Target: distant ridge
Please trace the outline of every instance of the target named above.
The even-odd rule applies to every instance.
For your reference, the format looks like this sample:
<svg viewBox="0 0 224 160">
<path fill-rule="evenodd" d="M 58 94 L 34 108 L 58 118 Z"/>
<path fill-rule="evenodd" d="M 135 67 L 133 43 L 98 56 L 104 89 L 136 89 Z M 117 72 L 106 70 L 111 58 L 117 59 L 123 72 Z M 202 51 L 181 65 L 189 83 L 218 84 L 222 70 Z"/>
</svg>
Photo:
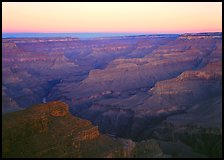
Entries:
<svg viewBox="0 0 224 160">
<path fill-rule="evenodd" d="M 126 36 L 141 35 L 146 35 L 142 33 L 3 33 L 2 36 L 2 38 L 26 38 L 47 37 L 75 37 L 84 39 L 87 38 L 91 38 L 108 37 Z M 145 33 L 148 34 L 150 33 Z"/>
<path fill-rule="evenodd" d="M 222 32 L 203 32 L 201 33 L 192 33 L 174 34 L 159 34 L 141 33 L 2 33 L 2 38 L 56 38 L 67 37 L 84 39 L 99 38 L 109 38 L 126 37 L 130 37 L 130 38 L 138 36 L 138 37 L 142 37 L 147 36 L 147 37 L 151 36 L 154 37 L 156 36 L 161 37 L 165 36 L 164 37 L 170 36 L 168 37 L 176 37 L 181 35 L 184 36 L 206 36 L 211 35 L 222 36 Z"/>
<path fill-rule="evenodd" d="M 130 37 L 130 38 L 138 36 L 139 37 L 154 37 L 156 36 L 161 37 L 165 36 L 165 37 L 169 36 L 176 37 L 182 34 L 159 34 L 141 33 L 3 33 L 2 36 L 2 38 L 56 38 L 67 37 L 84 39 L 95 38 L 109 38 L 126 37 Z"/>
<path fill-rule="evenodd" d="M 222 32 L 204 32 L 200 33 L 185 33 L 181 35 L 195 36 L 215 36 L 213 35 L 218 36 L 222 36 Z"/>
</svg>

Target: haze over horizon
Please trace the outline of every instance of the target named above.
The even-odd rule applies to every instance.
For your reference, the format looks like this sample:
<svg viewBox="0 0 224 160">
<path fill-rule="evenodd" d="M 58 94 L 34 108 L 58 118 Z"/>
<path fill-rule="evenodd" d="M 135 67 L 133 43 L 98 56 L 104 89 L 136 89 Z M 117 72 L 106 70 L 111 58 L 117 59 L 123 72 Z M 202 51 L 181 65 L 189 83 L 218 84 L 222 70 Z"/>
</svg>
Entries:
<svg viewBox="0 0 224 160">
<path fill-rule="evenodd" d="M 117 3 L 113 2 L 109 3 L 94 3 L 88 2 L 62 3 L 52 2 L 44 3 L 36 2 L 38 3 L 19 2 L 3 2 L 2 23 L 2 32 L 6 33 L 54 33 L 114 33 L 163 34 L 171 34 L 175 33 L 179 34 L 183 33 L 222 32 L 222 2 L 210 2 L 212 3 L 205 2 L 195 3 L 185 2 L 187 3 L 179 2 L 172 3 L 160 2 L 161 3 L 153 2 L 136 3 L 131 2 Z"/>
</svg>

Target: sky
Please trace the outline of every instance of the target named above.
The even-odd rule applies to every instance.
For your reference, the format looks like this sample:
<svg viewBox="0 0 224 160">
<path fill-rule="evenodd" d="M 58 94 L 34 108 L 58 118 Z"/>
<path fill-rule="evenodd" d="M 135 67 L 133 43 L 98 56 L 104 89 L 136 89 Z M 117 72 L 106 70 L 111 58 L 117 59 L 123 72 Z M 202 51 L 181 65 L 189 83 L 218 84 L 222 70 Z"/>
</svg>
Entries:
<svg viewBox="0 0 224 160">
<path fill-rule="evenodd" d="M 133 33 L 173 33 L 218 32 L 222 32 L 222 2 L 151 2 L 91 2 L 24 2 L 2 2 L 2 33 L 23 32 L 54 33 L 69 33 L 98 32 L 107 32 L 112 33 L 116 32 Z"/>
</svg>

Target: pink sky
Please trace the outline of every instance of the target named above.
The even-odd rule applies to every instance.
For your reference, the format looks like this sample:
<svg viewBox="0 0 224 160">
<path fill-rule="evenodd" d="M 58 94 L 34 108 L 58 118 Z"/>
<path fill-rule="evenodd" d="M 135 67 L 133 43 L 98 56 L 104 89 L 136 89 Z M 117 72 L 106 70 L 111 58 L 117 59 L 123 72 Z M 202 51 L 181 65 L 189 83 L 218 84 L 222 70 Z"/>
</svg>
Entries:
<svg viewBox="0 0 224 160">
<path fill-rule="evenodd" d="M 82 2 L 65 3 L 49 2 L 45 3 L 41 2 L 2 2 L 2 32 L 42 32 L 46 33 L 55 32 L 127 32 L 150 33 L 174 33 L 197 32 L 222 32 L 222 3 L 220 2 L 173 2 L 145 2 L 138 3 L 128 2 L 119 3 L 114 2 L 98 3 Z"/>
</svg>

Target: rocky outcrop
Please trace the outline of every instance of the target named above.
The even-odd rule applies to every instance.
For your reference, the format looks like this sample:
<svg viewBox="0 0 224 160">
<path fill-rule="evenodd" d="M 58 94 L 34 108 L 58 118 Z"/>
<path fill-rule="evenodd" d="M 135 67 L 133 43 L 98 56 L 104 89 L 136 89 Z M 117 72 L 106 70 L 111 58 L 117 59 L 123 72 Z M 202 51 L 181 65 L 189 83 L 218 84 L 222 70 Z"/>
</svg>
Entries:
<svg viewBox="0 0 224 160">
<path fill-rule="evenodd" d="M 98 127 L 92 127 L 92 128 L 82 131 L 78 132 L 77 136 L 75 138 L 76 140 L 81 141 L 91 140 L 96 138 L 99 137 L 100 134 L 98 130 Z"/>
<path fill-rule="evenodd" d="M 38 105 L 30 107 L 29 109 L 18 112 L 11 113 L 4 115 L 3 120 L 3 134 L 4 132 L 3 141 L 3 146 L 8 146 L 3 151 L 3 157 L 26 157 L 30 155 L 32 157 L 36 157 L 34 156 L 40 157 L 44 156 L 48 153 L 56 152 L 61 149 L 67 150 L 67 154 L 71 155 L 64 144 L 65 143 L 69 146 L 76 143 L 84 141 L 87 143 L 92 140 L 99 138 L 100 134 L 97 127 L 92 126 L 92 124 L 88 121 L 76 118 L 71 115 L 68 110 L 68 105 L 62 102 L 58 101 L 55 101 L 47 103 Z M 57 148 L 55 151 L 52 151 L 47 147 L 53 145 Z M 42 153 L 41 148 L 43 148 L 47 151 L 43 152 Z M 41 147 L 38 141 L 42 142 Z M 18 143 L 18 138 L 22 140 Z M 17 146 L 20 148 L 15 148 L 12 146 Z M 12 141 L 8 141 L 10 137 Z M 59 144 L 62 140 L 63 144 Z M 43 139 L 47 138 L 46 141 Z M 34 137 L 39 137 L 37 139 Z M 29 154 L 32 153 L 32 155 Z"/>
<path fill-rule="evenodd" d="M 72 116 L 68 111 L 68 107 L 64 102 L 57 101 L 47 103 L 33 106 L 28 109 L 22 111 L 5 114 L 3 117 L 3 135 L 2 139 L 3 151 L 3 157 L 19 157 L 24 158 L 28 157 L 39 158 L 44 158 L 48 157 L 53 158 L 66 158 L 98 157 L 96 158 L 105 157 L 121 157 L 125 158 L 130 157 L 161 157 L 163 154 L 158 144 L 155 140 L 150 140 L 146 142 L 134 142 L 129 139 L 116 139 L 100 134 L 97 127 L 93 126 L 89 121 Z"/>
<path fill-rule="evenodd" d="M 57 117 L 66 116 L 68 113 L 68 105 L 62 103 L 56 102 L 55 104 L 55 101 L 49 109 L 50 111 L 50 115 L 55 116 L 53 117 Z"/>
</svg>

